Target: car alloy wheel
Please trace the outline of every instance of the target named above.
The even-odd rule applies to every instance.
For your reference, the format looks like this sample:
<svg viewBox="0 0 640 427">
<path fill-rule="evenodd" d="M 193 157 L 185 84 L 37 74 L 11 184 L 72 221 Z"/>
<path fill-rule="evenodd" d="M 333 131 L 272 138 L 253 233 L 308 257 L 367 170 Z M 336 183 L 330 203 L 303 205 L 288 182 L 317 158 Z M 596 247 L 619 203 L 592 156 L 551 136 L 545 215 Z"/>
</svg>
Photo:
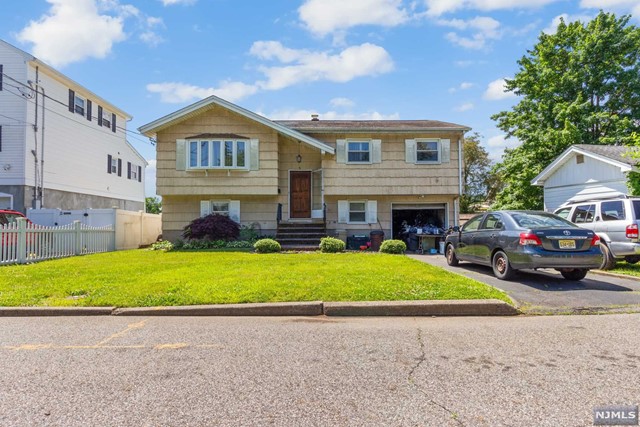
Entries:
<svg viewBox="0 0 640 427">
<path fill-rule="evenodd" d="M 451 266 L 456 266 L 460 263 L 456 255 L 452 244 L 448 244 L 445 252 L 446 256 L 447 264 Z"/>
</svg>

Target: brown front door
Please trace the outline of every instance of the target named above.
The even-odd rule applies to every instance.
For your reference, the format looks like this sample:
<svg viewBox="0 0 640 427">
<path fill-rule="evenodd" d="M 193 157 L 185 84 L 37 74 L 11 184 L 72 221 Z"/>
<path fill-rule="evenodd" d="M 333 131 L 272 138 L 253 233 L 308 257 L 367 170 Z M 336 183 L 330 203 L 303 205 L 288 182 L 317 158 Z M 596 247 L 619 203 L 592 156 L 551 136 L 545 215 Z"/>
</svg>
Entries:
<svg viewBox="0 0 640 427">
<path fill-rule="evenodd" d="M 311 218 L 311 172 L 307 171 L 291 171 L 290 174 L 290 218 Z"/>
</svg>

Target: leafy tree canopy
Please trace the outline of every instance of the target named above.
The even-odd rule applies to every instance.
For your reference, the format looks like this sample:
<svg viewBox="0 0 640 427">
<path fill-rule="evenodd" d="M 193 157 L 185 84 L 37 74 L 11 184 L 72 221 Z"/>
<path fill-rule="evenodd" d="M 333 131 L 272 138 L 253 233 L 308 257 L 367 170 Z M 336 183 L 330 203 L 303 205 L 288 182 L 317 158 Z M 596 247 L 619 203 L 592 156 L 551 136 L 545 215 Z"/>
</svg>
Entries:
<svg viewBox="0 0 640 427">
<path fill-rule="evenodd" d="M 482 145 L 480 140 L 481 136 L 477 133 L 465 137 L 463 148 L 464 167 L 463 168 L 463 182 L 464 194 L 461 198 L 460 203 L 461 212 L 466 213 L 474 212 L 478 210 L 479 205 L 487 200 L 492 178 L 489 172 L 491 167 L 491 161 L 488 153 Z"/>
<path fill-rule="evenodd" d="M 158 214 L 162 212 L 162 201 L 157 197 L 146 197 L 145 200 L 145 211 L 148 213 Z"/>
<path fill-rule="evenodd" d="M 506 79 L 506 90 L 520 96 L 520 101 L 509 111 L 503 111 L 491 117 L 509 138 L 515 138 L 522 143 L 516 148 L 506 150 L 502 160 L 493 170 L 504 180 L 505 189 L 496 196 L 496 208 L 542 209 L 542 188 L 531 186 L 530 181 L 567 148 L 574 144 L 605 144 L 628 145 L 633 143 L 633 133 L 640 131 L 640 29 L 628 24 L 630 16 L 618 17 L 601 11 L 596 18 L 585 24 L 578 22 L 567 24 L 562 20 L 555 34 L 541 34 L 536 45 L 518 61 L 519 70 L 512 79 Z"/>
</svg>

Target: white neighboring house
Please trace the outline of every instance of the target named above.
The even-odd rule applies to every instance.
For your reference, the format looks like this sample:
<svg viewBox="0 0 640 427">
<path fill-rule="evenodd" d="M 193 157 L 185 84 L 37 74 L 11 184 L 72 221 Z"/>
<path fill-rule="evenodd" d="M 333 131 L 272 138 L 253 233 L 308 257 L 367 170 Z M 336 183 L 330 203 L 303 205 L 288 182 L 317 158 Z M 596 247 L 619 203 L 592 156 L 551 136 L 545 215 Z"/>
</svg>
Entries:
<svg viewBox="0 0 640 427">
<path fill-rule="evenodd" d="M 536 177 L 532 180 L 530 184 L 544 187 L 544 207 L 546 211 L 553 211 L 566 202 L 571 200 L 576 202 L 589 199 L 620 196 L 628 193 L 626 173 L 638 170 L 634 165 L 638 162 L 629 155 L 632 148 L 623 146 L 616 146 L 577 144 L 570 147 L 559 156 Z"/>
<path fill-rule="evenodd" d="M 110 208 L 115 207 L 127 210 L 144 210 L 144 179 L 147 162 L 126 140 L 126 125 L 131 116 L 31 55 L 5 42 L 0 39 L 0 208 L 12 208 L 24 212 L 29 208 L 56 208 L 65 209 Z"/>
</svg>

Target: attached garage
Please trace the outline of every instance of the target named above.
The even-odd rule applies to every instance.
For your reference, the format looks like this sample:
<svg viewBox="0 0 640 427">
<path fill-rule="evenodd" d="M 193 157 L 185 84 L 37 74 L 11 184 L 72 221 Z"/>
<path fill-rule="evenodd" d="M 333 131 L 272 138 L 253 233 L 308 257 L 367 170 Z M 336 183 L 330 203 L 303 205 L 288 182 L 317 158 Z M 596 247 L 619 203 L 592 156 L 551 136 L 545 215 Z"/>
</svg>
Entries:
<svg viewBox="0 0 640 427">
<path fill-rule="evenodd" d="M 449 220 L 447 217 L 447 203 L 393 203 L 391 206 L 391 233 L 394 239 L 402 240 L 406 243 L 409 250 L 414 251 L 418 249 L 419 238 L 415 237 L 419 234 L 428 234 L 441 235 L 436 229 L 441 231 L 449 226 Z"/>
</svg>

